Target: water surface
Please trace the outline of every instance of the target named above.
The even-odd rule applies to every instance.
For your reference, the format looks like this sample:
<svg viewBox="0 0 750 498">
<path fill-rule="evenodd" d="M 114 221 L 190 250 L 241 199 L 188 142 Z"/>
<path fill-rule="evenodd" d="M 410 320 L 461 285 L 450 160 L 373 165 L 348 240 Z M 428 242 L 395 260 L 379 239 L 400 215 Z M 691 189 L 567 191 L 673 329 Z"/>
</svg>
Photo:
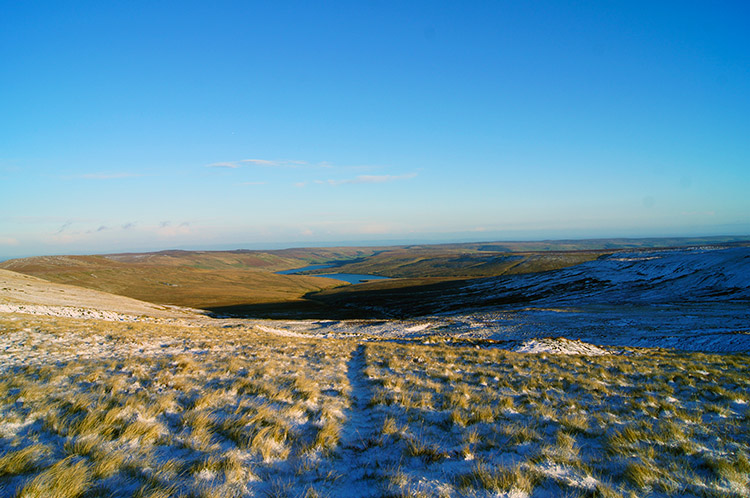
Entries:
<svg viewBox="0 0 750 498">
<path fill-rule="evenodd" d="M 334 267 L 336 265 L 330 264 L 323 264 L 319 265 L 314 265 L 298 268 L 281 271 L 275 273 L 285 275 L 294 274 L 298 274 L 307 271 L 316 270 Z"/>
<path fill-rule="evenodd" d="M 309 276 L 322 277 L 345 281 L 352 284 L 364 283 L 370 281 L 387 279 L 389 278 L 375 275 L 343 273 L 327 273 L 325 274 L 315 274 Z M 336 267 L 338 265 L 332 264 L 323 264 L 319 265 L 312 265 L 300 268 L 293 269 L 276 272 L 278 274 L 286 275 L 299 274 L 309 271 Z"/>
<path fill-rule="evenodd" d="M 362 274 L 338 273 L 333 273 L 331 274 L 317 274 L 312 276 L 329 278 L 333 279 L 342 280 L 354 284 L 362 283 L 370 281 L 379 280 L 384 280 L 390 278 L 381 276 Z"/>
</svg>

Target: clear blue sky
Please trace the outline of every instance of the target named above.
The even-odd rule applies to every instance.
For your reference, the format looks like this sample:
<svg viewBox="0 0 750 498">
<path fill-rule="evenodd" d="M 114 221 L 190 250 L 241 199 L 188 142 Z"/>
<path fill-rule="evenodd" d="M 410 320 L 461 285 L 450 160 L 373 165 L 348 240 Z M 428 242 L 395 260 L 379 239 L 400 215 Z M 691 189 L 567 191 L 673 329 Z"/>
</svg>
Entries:
<svg viewBox="0 0 750 498">
<path fill-rule="evenodd" d="M 332 242 L 474 240 L 680 235 L 750 234 L 750 2 L 553 2 L 499 1 L 477 2 L 278 2 L 4 1 L 0 18 L 0 257 L 161 249 L 319 245 Z"/>
</svg>

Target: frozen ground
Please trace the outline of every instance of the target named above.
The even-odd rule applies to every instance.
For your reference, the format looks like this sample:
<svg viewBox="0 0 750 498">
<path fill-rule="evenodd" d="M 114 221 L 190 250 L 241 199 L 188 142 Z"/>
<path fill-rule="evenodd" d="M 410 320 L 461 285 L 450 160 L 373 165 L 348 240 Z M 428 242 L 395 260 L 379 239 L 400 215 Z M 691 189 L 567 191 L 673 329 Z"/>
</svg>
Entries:
<svg viewBox="0 0 750 498">
<path fill-rule="evenodd" d="M 408 320 L 350 320 L 334 321 L 318 320 L 286 321 L 282 320 L 250 321 L 291 332 L 325 337 L 369 335 L 384 338 L 428 338 L 435 336 L 458 338 L 490 339 L 511 349 L 521 342 L 536 338 L 557 337 L 579 340 L 597 345 L 674 348 L 691 351 L 720 352 L 750 352 L 750 305 L 740 303 L 692 303 L 679 305 L 606 305 L 602 304 L 572 307 L 544 308 L 525 308 L 516 310 L 422 317 Z"/>
<path fill-rule="evenodd" d="M 565 339 L 534 339 L 517 343 L 515 352 L 429 340 L 379 340 L 370 336 L 322 338 L 286 333 L 280 324 L 262 329 L 248 325 L 104 320 L 0 312 L 0 496 L 111 497 L 405 497 L 409 496 L 550 498 L 557 496 L 632 496 L 749 497 L 750 372 L 746 355 L 724 355 L 627 348 L 608 349 Z"/>
<path fill-rule="evenodd" d="M 431 300 L 425 307 L 434 310 L 420 317 L 406 320 L 290 321 L 275 321 L 275 326 L 301 333 L 323 336 L 370 335 L 378 337 L 405 338 L 440 336 L 490 339 L 511 349 L 530 339 L 549 337 L 563 337 L 600 345 L 674 348 L 691 351 L 722 352 L 750 352 L 750 247 L 707 248 L 621 253 L 558 271 L 474 280 L 460 290 Z"/>
<path fill-rule="evenodd" d="M 624 252 L 559 271 L 476 280 L 465 287 L 460 295 L 449 295 L 429 305 L 440 313 L 428 313 L 421 317 L 397 320 L 249 320 L 219 319 L 212 323 L 227 326 L 255 326 L 267 331 L 287 336 L 308 335 L 319 337 L 370 337 L 429 340 L 434 336 L 456 339 L 484 339 L 511 350 L 532 339 L 562 337 L 602 346 L 675 348 L 690 351 L 719 352 L 750 352 L 750 247 L 734 247 L 635 252 Z M 0 312 L 21 312 L 39 315 L 104 319 L 116 321 L 151 320 L 155 317 L 184 323 L 191 321 L 202 323 L 209 319 L 191 310 L 162 307 L 74 287 L 54 284 L 3 270 L 0 275 Z M 507 302 L 523 296 L 523 303 L 487 306 L 488 301 Z"/>
<path fill-rule="evenodd" d="M 540 297 L 522 306 L 436 314 L 408 320 L 350 321 L 212 319 L 189 310 L 169 309 L 67 287 L 48 288 L 43 281 L 4 275 L 0 287 L 0 496 L 5 497 L 306 497 L 480 497 L 631 496 L 750 497 L 750 363 L 748 359 L 748 309 L 743 277 L 746 253 L 711 253 L 711 269 L 724 275 L 713 279 L 682 271 L 693 290 L 666 292 L 684 254 L 659 253 L 602 262 L 617 269 L 528 277 L 521 283 L 486 281 L 478 292 L 515 292 L 532 281 Z M 662 290 L 649 289 L 654 302 L 644 302 L 623 292 L 645 272 Z M 550 293 L 555 278 L 571 292 Z M 574 283 L 599 272 L 588 288 Z M 664 265 L 659 278 L 645 266 Z M 615 273 L 619 283 L 609 285 L 603 276 Z M 631 346 L 660 346 L 668 349 L 639 349 Z"/>
<path fill-rule="evenodd" d="M 571 308 L 528 308 L 510 311 L 482 312 L 445 316 L 429 316 L 405 320 L 302 320 L 210 319 L 196 315 L 190 317 L 183 315 L 178 319 L 160 319 L 161 323 L 209 323 L 229 327 L 255 327 L 266 332 L 289 337 L 311 336 L 323 338 L 370 337 L 389 339 L 406 339 L 431 341 L 434 337 L 457 339 L 488 339 L 497 347 L 514 350 L 524 342 L 534 339 L 562 337 L 602 346 L 674 348 L 689 351 L 720 352 L 750 352 L 750 306 L 738 303 L 693 303 L 682 305 L 627 306 L 605 305 L 594 305 Z M 23 313 L 32 315 L 95 319 L 126 322 L 155 322 L 156 318 L 79 307 L 9 304 L 0 304 L 0 313 Z"/>
</svg>

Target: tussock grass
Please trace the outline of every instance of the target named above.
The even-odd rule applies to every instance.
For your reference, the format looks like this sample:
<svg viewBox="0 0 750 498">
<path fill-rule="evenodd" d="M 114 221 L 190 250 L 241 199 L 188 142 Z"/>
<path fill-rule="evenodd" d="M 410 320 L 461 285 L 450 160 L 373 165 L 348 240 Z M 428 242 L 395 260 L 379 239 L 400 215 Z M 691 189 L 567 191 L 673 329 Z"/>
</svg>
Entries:
<svg viewBox="0 0 750 498">
<path fill-rule="evenodd" d="M 23 474 L 33 471 L 41 467 L 41 462 L 44 456 L 49 453 L 49 448 L 42 444 L 37 443 L 18 449 L 12 450 L 0 457 L 0 476 Z"/>
<path fill-rule="evenodd" d="M 746 496 L 750 494 L 750 362 L 742 355 L 687 354 L 663 350 L 627 350 L 625 354 L 594 357 L 519 354 L 481 347 L 462 347 L 436 341 L 432 344 L 280 337 L 249 329 L 155 323 L 122 323 L 32 318 L 0 319 L 0 333 L 44 333 L 49 341 L 30 350 L 24 362 L 0 364 L 0 486 L 23 496 L 208 496 L 341 496 L 340 486 L 369 486 L 391 496 L 454 496 L 500 494 L 591 496 L 691 495 L 698 496 Z M 361 346 L 361 364 L 352 359 Z"/>
<path fill-rule="evenodd" d="M 510 468 L 501 465 L 495 466 L 490 466 L 480 462 L 468 473 L 462 474 L 457 477 L 457 484 L 462 488 L 475 488 L 498 492 L 518 491 L 529 495 L 540 482 L 540 477 L 538 473 L 518 466 Z"/>
<path fill-rule="evenodd" d="M 407 439 L 407 455 L 414 457 L 418 457 L 429 463 L 441 462 L 450 456 L 447 452 L 435 444 L 431 444 L 421 437 L 413 437 Z"/>
<path fill-rule="evenodd" d="M 329 453 L 333 451 L 339 443 L 341 436 L 341 424 L 338 420 L 332 419 L 326 419 L 323 425 L 318 432 L 315 437 L 314 447 L 318 448 L 327 453 Z"/>
<path fill-rule="evenodd" d="M 78 498 L 91 486 L 91 473 L 90 466 L 83 460 L 76 460 L 69 457 L 56 463 L 36 476 L 22 488 L 18 496 L 20 498 Z"/>
<path fill-rule="evenodd" d="M 385 415 L 381 431 L 407 457 L 426 454 L 438 447 L 452 458 L 477 462 L 471 470 L 457 473 L 453 483 L 464 489 L 481 489 L 506 493 L 510 490 L 533 494 L 533 489 L 558 487 L 572 496 L 604 496 L 641 495 L 645 489 L 672 495 L 722 496 L 736 492 L 749 493 L 750 479 L 743 472 L 746 460 L 721 457 L 727 454 L 746 455 L 749 443 L 748 409 L 743 402 L 750 388 L 750 365 L 739 356 L 678 353 L 662 350 L 633 350 L 624 355 L 589 357 L 515 354 L 498 350 L 455 347 L 441 344 L 429 346 L 377 343 L 368 347 L 368 374 L 376 386 L 371 407 Z M 434 402 L 429 410 L 407 400 L 425 398 L 427 393 Z M 440 458 L 421 458 L 429 466 L 441 466 Z M 419 434 L 419 438 L 411 436 L 398 443 L 397 434 Z M 418 367 L 405 358 L 421 357 Z M 492 463 L 500 448 L 504 459 Z M 683 469 L 698 468 L 688 476 Z M 528 481 L 514 478 L 528 474 Z"/>
</svg>

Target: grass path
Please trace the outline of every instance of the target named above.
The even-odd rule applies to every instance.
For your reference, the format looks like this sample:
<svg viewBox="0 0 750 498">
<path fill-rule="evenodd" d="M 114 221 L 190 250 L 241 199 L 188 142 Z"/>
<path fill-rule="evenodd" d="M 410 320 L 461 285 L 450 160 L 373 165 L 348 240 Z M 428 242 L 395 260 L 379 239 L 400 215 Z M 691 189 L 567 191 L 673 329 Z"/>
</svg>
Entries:
<svg viewBox="0 0 750 498">
<path fill-rule="evenodd" d="M 347 377 L 350 388 L 350 405 L 345 414 L 346 418 L 341 434 L 341 443 L 335 457 L 341 464 L 339 470 L 343 476 L 331 492 L 331 496 L 381 496 L 384 468 L 389 462 L 386 448 L 382 448 L 383 442 L 381 432 L 383 422 L 382 417 L 369 405 L 373 395 L 372 383 L 365 373 L 366 365 L 366 344 L 359 344 L 353 352 L 347 364 Z"/>
<path fill-rule="evenodd" d="M 96 496 L 214 498 L 244 497 L 464 497 L 635 496 L 750 497 L 750 368 L 747 355 L 722 355 L 645 349 L 605 355 L 517 353 L 487 347 L 369 340 L 286 337 L 251 327 L 190 327 L 153 323 L 126 323 L 0 314 L 0 497 L 55 496 L 62 498 L 92 498 Z"/>
</svg>

